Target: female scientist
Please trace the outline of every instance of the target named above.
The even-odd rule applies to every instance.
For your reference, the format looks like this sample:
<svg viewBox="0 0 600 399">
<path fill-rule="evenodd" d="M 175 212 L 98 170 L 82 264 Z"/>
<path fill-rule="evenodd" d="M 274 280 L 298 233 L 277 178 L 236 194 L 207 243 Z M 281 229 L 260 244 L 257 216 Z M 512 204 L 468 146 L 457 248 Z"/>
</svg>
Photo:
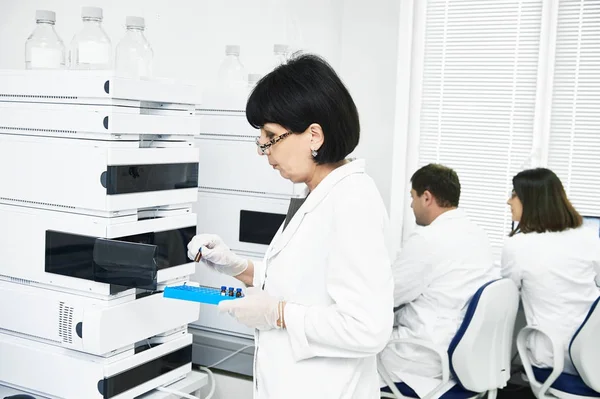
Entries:
<svg viewBox="0 0 600 399">
<path fill-rule="evenodd" d="M 376 355 L 386 344 L 390 336 L 393 320 L 393 284 L 391 272 L 391 250 L 388 244 L 388 219 L 381 197 L 372 179 L 366 174 L 364 161 L 345 159 L 358 144 L 360 127 L 357 109 L 349 93 L 333 69 L 322 59 L 313 55 L 301 55 L 278 67 L 259 82 L 249 98 L 246 108 L 247 120 L 261 132 L 257 142 L 259 154 L 266 155 L 269 165 L 279 171 L 282 177 L 296 183 L 305 183 L 309 194 L 299 207 L 292 202 L 286 220 L 274 237 L 261 264 L 235 255 L 217 235 L 199 234 L 188 245 L 191 260 L 202 249 L 202 262 L 223 273 L 235 276 L 249 287 L 244 298 L 221 302 L 219 310 L 227 311 L 245 325 L 256 329 L 254 379 L 255 399 L 307 398 L 348 399 L 379 398 L 379 382 L 376 367 Z"/>
<path fill-rule="evenodd" d="M 582 226 L 582 218 L 569 201 L 559 178 L 551 170 L 539 168 L 520 172 L 513 179 L 513 190 L 509 201 L 513 220 L 518 222 L 518 227 L 510 233 L 510 237 L 506 240 L 502 255 L 502 275 L 512 279 L 521 290 L 522 300 L 528 325 L 538 327 L 561 340 L 565 347 L 564 358 L 565 372 L 577 375 L 568 353 L 569 342 L 575 332 L 584 320 L 592 304 L 600 294 L 598 287 L 600 280 L 600 239 Z M 528 342 L 532 365 L 547 369 L 553 367 L 552 347 L 544 336 L 533 332 Z"/>
</svg>

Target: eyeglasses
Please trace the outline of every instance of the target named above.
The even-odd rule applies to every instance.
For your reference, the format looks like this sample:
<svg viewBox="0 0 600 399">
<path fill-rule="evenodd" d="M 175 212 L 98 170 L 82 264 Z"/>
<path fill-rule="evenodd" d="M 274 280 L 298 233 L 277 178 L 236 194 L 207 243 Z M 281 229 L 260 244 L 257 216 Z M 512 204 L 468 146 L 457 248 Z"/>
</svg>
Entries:
<svg viewBox="0 0 600 399">
<path fill-rule="evenodd" d="M 278 142 L 282 140 L 292 134 L 292 131 L 288 131 L 268 141 L 267 143 L 263 144 L 260 143 L 260 137 L 257 137 L 255 141 L 257 146 L 257 150 L 260 156 L 261 155 L 265 155 L 265 152 L 271 147 Z"/>
</svg>

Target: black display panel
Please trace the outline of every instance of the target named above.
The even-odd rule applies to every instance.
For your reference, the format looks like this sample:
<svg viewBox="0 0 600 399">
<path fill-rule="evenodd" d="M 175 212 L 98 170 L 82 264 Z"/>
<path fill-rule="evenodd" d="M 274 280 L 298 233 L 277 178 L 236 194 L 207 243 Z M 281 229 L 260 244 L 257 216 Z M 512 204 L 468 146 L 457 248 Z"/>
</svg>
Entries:
<svg viewBox="0 0 600 399">
<path fill-rule="evenodd" d="M 190 345 L 156 359 L 118 374 L 102 380 L 98 381 L 98 391 L 106 399 L 111 398 L 138 386 L 144 383 L 185 365 L 191 363 L 192 355 L 192 345 Z"/>
<path fill-rule="evenodd" d="M 187 256 L 187 245 L 195 234 L 197 228 L 193 226 L 174 230 L 147 233 L 113 239 L 106 239 L 72 234 L 54 231 L 46 231 L 45 272 L 107 283 L 118 286 L 141 288 L 155 290 L 157 285 L 156 277 L 158 270 L 180 265 L 190 262 Z"/>
<path fill-rule="evenodd" d="M 107 190 L 107 195 L 126 194 L 198 187 L 198 163 L 178 163 L 176 164 L 129 165 L 109 166 L 106 172 L 101 175 L 101 183 Z"/>
<path fill-rule="evenodd" d="M 241 210 L 240 215 L 239 242 L 269 245 L 286 217 L 286 215 L 280 214 Z"/>
</svg>

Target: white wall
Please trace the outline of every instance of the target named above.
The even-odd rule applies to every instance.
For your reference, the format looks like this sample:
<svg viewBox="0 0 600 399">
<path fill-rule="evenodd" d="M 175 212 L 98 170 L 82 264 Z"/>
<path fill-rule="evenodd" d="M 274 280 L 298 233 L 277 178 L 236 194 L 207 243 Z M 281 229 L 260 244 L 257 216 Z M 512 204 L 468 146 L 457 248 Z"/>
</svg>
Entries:
<svg viewBox="0 0 600 399">
<path fill-rule="evenodd" d="M 355 154 L 366 159 L 368 172 L 374 179 L 389 211 L 390 207 L 392 168 L 392 154 L 394 135 L 396 84 L 399 5 L 399 0 L 346 0 L 343 5 L 341 62 L 339 71 L 355 100 L 360 114 L 361 126 L 361 140 Z"/>
</svg>

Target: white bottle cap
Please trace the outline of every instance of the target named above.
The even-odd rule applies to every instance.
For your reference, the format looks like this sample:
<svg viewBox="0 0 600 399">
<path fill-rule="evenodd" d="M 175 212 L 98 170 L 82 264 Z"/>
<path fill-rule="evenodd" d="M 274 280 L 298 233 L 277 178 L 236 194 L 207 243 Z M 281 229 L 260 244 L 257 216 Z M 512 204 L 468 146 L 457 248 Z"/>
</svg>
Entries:
<svg viewBox="0 0 600 399">
<path fill-rule="evenodd" d="M 145 28 L 145 21 L 143 17 L 133 16 L 127 16 L 126 19 L 126 26 L 129 27 Z"/>
<path fill-rule="evenodd" d="M 102 19 L 103 17 L 103 12 L 102 8 L 96 7 L 82 7 L 82 15 L 81 13 L 82 18 L 93 18 Z"/>
<path fill-rule="evenodd" d="M 239 56 L 240 52 L 240 46 L 238 45 L 226 45 L 225 55 L 232 55 Z"/>
<path fill-rule="evenodd" d="M 56 22 L 56 15 L 54 11 L 44 10 L 36 10 L 36 21 L 42 20 L 47 21 Z"/>
<path fill-rule="evenodd" d="M 289 46 L 285 44 L 274 44 L 273 50 L 275 54 L 287 53 L 289 50 Z"/>
<path fill-rule="evenodd" d="M 262 75 L 257 73 L 249 73 L 248 76 L 248 82 L 252 84 L 254 84 L 258 82 L 262 77 Z"/>
</svg>

